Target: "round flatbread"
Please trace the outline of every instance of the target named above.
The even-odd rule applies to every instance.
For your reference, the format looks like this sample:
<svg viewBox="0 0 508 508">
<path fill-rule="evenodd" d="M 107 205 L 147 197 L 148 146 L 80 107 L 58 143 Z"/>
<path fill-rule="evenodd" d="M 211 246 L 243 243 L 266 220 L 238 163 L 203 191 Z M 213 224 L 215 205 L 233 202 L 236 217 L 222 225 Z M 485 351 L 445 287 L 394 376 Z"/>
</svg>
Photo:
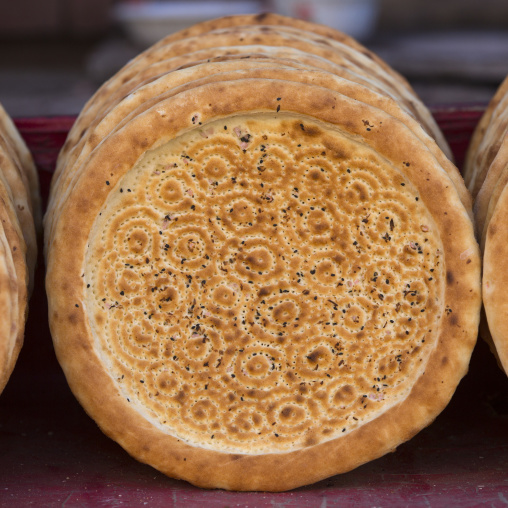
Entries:
<svg viewBox="0 0 508 508">
<path fill-rule="evenodd" d="M 24 339 L 24 331 L 27 314 L 27 301 L 33 287 L 34 275 L 37 253 L 36 231 L 34 221 L 34 206 L 39 207 L 38 181 L 30 154 L 11 119 L 0 104 L 0 311 L 1 315 L 0 336 L 0 393 L 2 392 L 13 370 Z"/>
<path fill-rule="evenodd" d="M 507 205 L 506 187 L 508 182 L 508 77 L 502 84 L 489 104 L 474 133 L 466 158 L 466 177 L 469 187 L 476 196 L 474 210 L 477 234 L 480 240 L 480 247 L 483 254 L 483 297 L 484 309 L 480 331 L 481 336 L 489 345 L 501 368 L 508 374 L 508 336 L 506 332 L 506 298 L 504 294 L 505 286 L 506 227 Z"/>
<path fill-rule="evenodd" d="M 243 490 L 287 490 L 345 471 L 387 453 L 431 422 L 448 402 L 467 367 L 477 333 L 480 302 L 480 260 L 471 222 L 452 182 L 427 146 L 401 121 L 379 109 L 321 86 L 275 79 L 249 78 L 203 84 L 159 101 L 111 133 L 91 153 L 55 219 L 54 233 L 49 245 L 47 281 L 50 322 L 57 355 L 74 394 L 100 427 L 134 456 L 175 478 L 183 478 L 199 486 Z"/>
</svg>

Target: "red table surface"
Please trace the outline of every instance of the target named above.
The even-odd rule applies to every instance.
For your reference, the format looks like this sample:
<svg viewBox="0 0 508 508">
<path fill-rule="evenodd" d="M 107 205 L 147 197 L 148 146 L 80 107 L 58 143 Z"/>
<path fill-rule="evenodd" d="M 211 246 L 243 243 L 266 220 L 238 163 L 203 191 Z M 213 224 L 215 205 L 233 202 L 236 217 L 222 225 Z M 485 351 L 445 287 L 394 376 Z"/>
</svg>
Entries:
<svg viewBox="0 0 508 508">
<path fill-rule="evenodd" d="M 231 507 L 238 506 L 269 507 L 398 506 L 465 507 L 480 506 L 503 507 L 508 506 L 508 378 L 499 368 L 484 343 L 479 341 L 473 355 L 469 373 L 460 384 L 451 402 L 435 422 L 395 452 L 345 474 L 285 493 L 243 493 L 201 490 L 181 481 L 170 479 L 133 459 L 114 442 L 105 437 L 75 400 L 55 359 L 48 326 L 43 262 L 40 258 L 34 295 L 31 301 L 24 346 L 13 374 L 0 399 L 0 506 L 142 506 Z M 43 196 L 45 203 L 57 154 L 74 119 L 70 117 L 17 119 L 16 123 L 34 155 L 39 171 Z M 467 106 L 432 111 L 448 139 L 460 168 L 472 132 L 483 108 Z"/>
</svg>

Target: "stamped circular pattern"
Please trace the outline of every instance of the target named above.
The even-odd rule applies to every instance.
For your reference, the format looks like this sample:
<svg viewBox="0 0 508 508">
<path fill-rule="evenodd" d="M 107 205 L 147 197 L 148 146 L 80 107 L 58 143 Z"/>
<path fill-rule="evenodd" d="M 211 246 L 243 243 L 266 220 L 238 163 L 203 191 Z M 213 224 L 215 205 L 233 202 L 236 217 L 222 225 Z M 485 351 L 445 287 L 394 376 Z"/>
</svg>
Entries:
<svg viewBox="0 0 508 508">
<path fill-rule="evenodd" d="M 325 134 L 309 143 L 309 136 L 281 135 L 293 119 L 261 114 L 216 121 L 190 132 L 146 154 L 116 186 L 92 229 L 86 265 L 87 312 L 101 359 L 108 364 L 121 392 L 145 416 L 166 432 L 188 442 L 219 450 L 253 454 L 269 452 L 275 439 L 279 450 L 292 450 L 334 438 L 362 425 L 405 398 L 422 372 L 436 336 L 430 332 L 441 317 L 443 278 L 442 247 L 433 221 L 411 183 L 384 159 L 362 147 L 362 158 L 355 155 L 355 141 L 336 130 L 331 151 Z M 320 128 L 309 121 L 302 128 Z M 95 266 L 87 260 L 100 259 Z"/>
</svg>

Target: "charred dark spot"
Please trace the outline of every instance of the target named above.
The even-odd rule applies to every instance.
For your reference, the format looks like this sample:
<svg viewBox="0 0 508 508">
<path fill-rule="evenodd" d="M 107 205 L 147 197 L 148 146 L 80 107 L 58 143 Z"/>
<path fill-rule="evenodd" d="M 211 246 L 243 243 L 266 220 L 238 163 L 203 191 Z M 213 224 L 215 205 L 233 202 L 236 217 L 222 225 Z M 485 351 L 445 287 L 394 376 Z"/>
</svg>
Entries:
<svg viewBox="0 0 508 508">
<path fill-rule="evenodd" d="M 454 326 L 458 324 L 458 317 L 456 313 L 454 313 L 450 315 L 450 323 Z"/>
<path fill-rule="evenodd" d="M 308 355 L 307 354 L 307 358 L 311 363 L 315 363 L 319 360 L 320 356 L 320 352 L 317 350 L 314 351 Z"/>
<path fill-rule="evenodd" d="M 448 270 L 446 274 L 446 279 L 448 284 L 452 284 L 454 281 L 455 280 L 454 275 L 452 271 Z"/>
<path fill-rule="evenodd" d="M 258 293 L 258 297 L 261 297 L 269 295 L 271 293 L 271 289 L 268 285 L 268 287 L 261 288 Z"/>
</svg>

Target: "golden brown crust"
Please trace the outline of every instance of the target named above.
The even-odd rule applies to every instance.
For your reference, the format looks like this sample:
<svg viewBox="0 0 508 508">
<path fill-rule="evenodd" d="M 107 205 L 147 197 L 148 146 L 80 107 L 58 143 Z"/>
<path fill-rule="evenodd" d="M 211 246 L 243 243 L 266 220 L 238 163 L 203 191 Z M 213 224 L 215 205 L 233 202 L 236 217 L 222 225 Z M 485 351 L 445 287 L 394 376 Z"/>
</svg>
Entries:
<svg viewBox="0 0 508 508">
<path fill-rule="evenodd" d="M 198 36 L 172 39 L 169 43 L 154 46 L 120 70 L 113 78 L 106 82 L 83 109 L 79 118 L 69 134 L 69 142 L 64 145 L 62 152 L 65 156 L 68 147 L 72 145 L 72 140 L 84 130 L 101 105 L 108 102 L 111 94 L 116 90 L 119 84 L 123 84 L 136 77 L 139 72 L 154 62 L 176 56 L 194 53 L 205 48 L 215 48 L 219 52 L 222 46 L 228 47 L 261 44 L 278 47 L 288 46 L 306 51 L 341 65 L 359 75 L 367 75 L 378 82 L 381 87 L 385 87 L 418 118 L 425 128 L 438 142 L 447 155 L 451 157 L 448 145 L 432 117 L 414 93 L 400 79 L 394 79 L 386 69 L 364 52 L 353 49 L 348 45 L 331 39 L 327 40 L 317 37 L 311 32 L 306 32 L 306 37 L 301 36 L 302 31 L 292 31 L 283 27 L 275 31 L 268 26 L 239 26 L 235 24 L 230 27 L 226 24 L 225 28 L 208 31 Z"/>
<path fill-rule="evenodd" d="M 197 36 L 213 30 L 231 27 L 259 25 L 274 26 L 285 26 L 312 32 L 321 36 L 344 43 L 364 54 L 393 75 L 394 79 L 399 80 L 404 83 L 407 88 L 412 90 L 409 84 L 401 75 L 397 73 L 380 58 L 346 34 L 323 25 L 308 22 L 272 13 L 265 13 L 256 15 L 229 16 L 200 23 L 166 37 L 143 52 L 126 64 L 125 68 L 135 65 L 149 57 L 151 53 L 160 47 L 185 38 Z M 101 98 L 105 89 L 117 81 L 114 75 L 89 99 L 83 108 L 84 112 Z M 78 129 L 78 126 L 73 126 L 70 133 L 71 137 Z M 70 143 L 66 143 L 63 148 L 64 153 Z"/>
<path fill-rule="evenodd" d="M 260 25 L 278 27 L 290 27 L 295 29 L 314 33 L 323 37 L 323 38 L 337 41 L 347 45 L 366 56 L 382 67 L 392 75 L 393 79 L 401 81 L 411 91 L 411 87 L 405 78 L 395 71 L 388 65 L 377 55 L 369 50 L 351 37 L 344 33 L 333 29 L 328 26 L 288 17 L 273 13 L 263 13 L 261 14 L 229 16 L 199 23 L 164 38 L 132 61 L 133 64 L 139 59 L 145 58 L 146 54 L 159 47 L 182 39 L 201 35 L 201 34 L 215 30 L 229 27 L 254 26 Z"/>
<path fill-rule="evenodd" d="M 480 301 L 479 288 L 479 256 L 470 221 L 453 185 L 431 154 L 404 124 L 383 112 L 323 88 L 284 81 L 261 79 L 247 79 L 230 82 L 204 85 L 165 100 L 138 116 L 105 140 L 91 156 L 57 218 L 48 259 L 47 287 L 50 307 L 50 323 L 58 356 L 73 391 L 104 432 L 115 439 L 133 455 L 172 476 L 185 479 L 199 486 L 242 490 L 287 490 L 350 469 L 392 450 L 431 422 L 447 403 L 460 379 L 465 373 L 476 337 Z M 328 136 L 348 137 L 358 146 L 364 146 L 367 153 L 374 152 L 418 191 L 418 205 L 426 209 L 444 249 L 433 254 L 441 259 L 439 271 L 443 281 L 436 317 L 438 324 L 427 336 L 432 345 L 424 371 L 413 384 L 407 397 L 361 426 L 329 441 L 282 453 L 251 454 L 222 452 L 190 444 L 165 432 L 149 421 L 123 397 L 116 381 L 102 362 L 86 310 L 85 255 L 95 221 L 118 183 L 148 150 L 162 145 L 181 133 L 195 129 L 191 119 L 198 114 L 204 127 L 215 119 L 228 119 L 243 114 L 249 117 L 257 112 L 270 112 L 276 117 L 278 104 L 294 138 L 312 142 L 313 135 L 322 140 L 321 128 Z M 430 226 L 423 224 L 420 231 L 427 232 Z M 304 130 L 307 119 L 312 128 Z M 341 144 L 331 143 L 332 151 Z"/>
</svg>

